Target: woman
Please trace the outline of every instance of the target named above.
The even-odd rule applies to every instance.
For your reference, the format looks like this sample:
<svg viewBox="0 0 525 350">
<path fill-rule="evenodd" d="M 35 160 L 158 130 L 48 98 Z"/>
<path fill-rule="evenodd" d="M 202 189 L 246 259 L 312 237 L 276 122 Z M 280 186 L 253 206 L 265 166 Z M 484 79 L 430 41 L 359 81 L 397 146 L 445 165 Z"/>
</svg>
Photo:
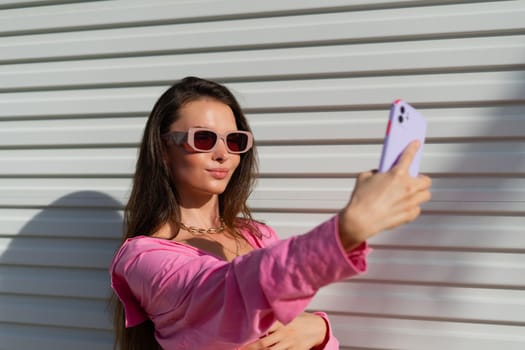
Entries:
<svg viewBox="0 0 525 350">
<path fill-rule="evenodd" d="M 233 95 L 223 85 L 190 76 L 175 84 L 160 97 L 149 116 L 140 150 L 130 199 L 125 211 L 126 231 L 123 244 L 115 256 L 111 269 L 112 286 L 122 303 L 117 303 L 115 318 L 117 334 L 116 341 L 122 349 L 338 349 L 338 343 L 331 333 L 328 320 L 323 313 L 310 314 L 302 312 L 318 289 L 325 285 L 362 272 L 366 269 L 366 240 L 381 231 L 411 221 L 419 215 L 419 205 L 430 198 L 428 177 L 410 178 L 408 168 L 418 145 L 410 145 L 395 169 L 383 174 L 363 173 L 359 177 L 350 202 L 339 214 L 305 234 L 281 242 L 270 227 L 253 220 L 246 203 L 256 175 L 255 149 L 249 125 Z"/>
</svg>

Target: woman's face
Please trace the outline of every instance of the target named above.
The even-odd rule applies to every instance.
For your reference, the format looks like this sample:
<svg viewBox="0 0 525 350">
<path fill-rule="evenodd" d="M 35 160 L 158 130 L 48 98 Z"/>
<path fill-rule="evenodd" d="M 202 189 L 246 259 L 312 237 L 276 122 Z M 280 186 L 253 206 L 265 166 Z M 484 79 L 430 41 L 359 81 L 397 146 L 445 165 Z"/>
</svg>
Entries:
<svg viewBox="0 0 525 350">
<path fill-rule="evenodd" d="M 198 199 L 220 194 L 226 189 L 230 179 L 240 162 L 240 155 L 229 153 L 223 140 L 219 139 L 215 148 L 210 152 L 196 152 L 185 143 L 177 145 L 170 141 L 166 145 L 165 159 L 180 197 L 183 202 L 191 198 Z M 170 127 L 170 132 L 179 131 L 186 132 L 191 128 L 198 127 L 210 129 L 220 134 L 237 129 L 234 115 L 230 107 L 223 103 L 211 98 L 202 98 L 185 104 L 178 110 L 179 118 Z"/>
</svg>

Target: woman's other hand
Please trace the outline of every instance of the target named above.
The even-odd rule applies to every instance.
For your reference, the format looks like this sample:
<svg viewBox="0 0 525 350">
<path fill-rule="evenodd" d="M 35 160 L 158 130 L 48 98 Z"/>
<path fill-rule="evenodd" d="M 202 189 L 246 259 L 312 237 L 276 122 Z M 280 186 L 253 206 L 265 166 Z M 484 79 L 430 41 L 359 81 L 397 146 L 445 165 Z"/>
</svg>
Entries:
<svg viewBox="0 0 525 350">
<path fill-rule="evenodd" d="M 415 141 L 408 146 L 400 158 L 399 162 L 389 171 L 384 173 L 366 172 L 359 175 L 351 198 L 348 204 L 339 214 L 339 233 L 341 241 L 346 250 L 350 250 L 380 232 L 413 221 L 421 212 L 420 205 L 431 198 L 430 188 L 431 182 L 429 177 L 422 175 L 415 177 L 409 176 L 409 167 L 419 147 L 419 142 Z"/>
<path fill-rule="evenodd" d="M 277 320 L 268 331 L 268 334 L 262 337 L 258 340 L 250 344 L 243 347 L 242 350 L 260 350 L 264 349 L 279 350 L 309 350 L 322 343 L 325 339 L 327 332 L 327 326 L 325 321 L 322 317 L 308 313 L 302 313 L 287 325 L 284 325 Z"/>
</svg>

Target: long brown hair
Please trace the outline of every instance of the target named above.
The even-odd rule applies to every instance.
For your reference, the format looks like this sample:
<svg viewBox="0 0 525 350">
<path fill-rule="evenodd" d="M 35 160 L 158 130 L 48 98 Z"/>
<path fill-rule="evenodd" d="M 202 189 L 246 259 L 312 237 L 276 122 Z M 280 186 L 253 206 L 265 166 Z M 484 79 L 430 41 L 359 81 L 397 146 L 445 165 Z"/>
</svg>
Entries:
<svg viewBox="0 0 525 350">
<path fill-rule="evenodd" d="M 124 229 L 123 240 L 140 235 L 151 235 L 167 222 L 180 222 L 180 210 L 177 190 L 171 178 L 169 170 L 163 160 L 163 152 L 164 142 L 161 136 L 169 131 L 170 125 L 179 118 L 178 112 L 182 106 L 189 102 L 204 98 L 212 98 L 229 106 L 234 114 L 236 125 L 239 130 L 251 131 L 246 118 L 233 94 L 224 86 L 215 82 L 195 77 L 186 77 L 172 86 L 162 94 L 154 106 L 148 118 L 141 143 L 130 197 L 124 211 Z M 256 177 L 257 168 L 255 147 L 241 155 L 240 162 L 224 192 L 219 195 L 219 213 L 227 227 L 233 232 L 238 232 L 240 224 L 255 229 L 250 225 L 252 218 L 247 202 Z M 150 350 L 161 349 L 154 337 L 154 328 L 151 320 L 134 327 L 125 328 L 123 305 L 113 294 L 115 338 L 114 349 L 129 350 Z M 239 215 L 246 220 L 237 220 Z"/>
</svg>

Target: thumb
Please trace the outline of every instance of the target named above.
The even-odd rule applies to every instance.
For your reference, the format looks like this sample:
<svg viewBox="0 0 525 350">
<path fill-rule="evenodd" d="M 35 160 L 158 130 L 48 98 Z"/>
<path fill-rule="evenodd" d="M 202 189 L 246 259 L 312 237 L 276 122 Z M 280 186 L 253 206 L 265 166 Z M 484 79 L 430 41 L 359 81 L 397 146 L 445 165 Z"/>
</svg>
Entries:
<svg viewBox="0 0 525 350">
<path fill-rule="evenodd" d="M 415 140 L 410 143 L 409 144 L 405 149 L 400 157 L 400 158 L 398 162 L 394 167 L 394 168 L 398 169 L 404 173 L 408 173 L 409 171 L 410 166 L 415 157 L 417 152 L 421 145 L 419 140 Z"/>
</svg>

